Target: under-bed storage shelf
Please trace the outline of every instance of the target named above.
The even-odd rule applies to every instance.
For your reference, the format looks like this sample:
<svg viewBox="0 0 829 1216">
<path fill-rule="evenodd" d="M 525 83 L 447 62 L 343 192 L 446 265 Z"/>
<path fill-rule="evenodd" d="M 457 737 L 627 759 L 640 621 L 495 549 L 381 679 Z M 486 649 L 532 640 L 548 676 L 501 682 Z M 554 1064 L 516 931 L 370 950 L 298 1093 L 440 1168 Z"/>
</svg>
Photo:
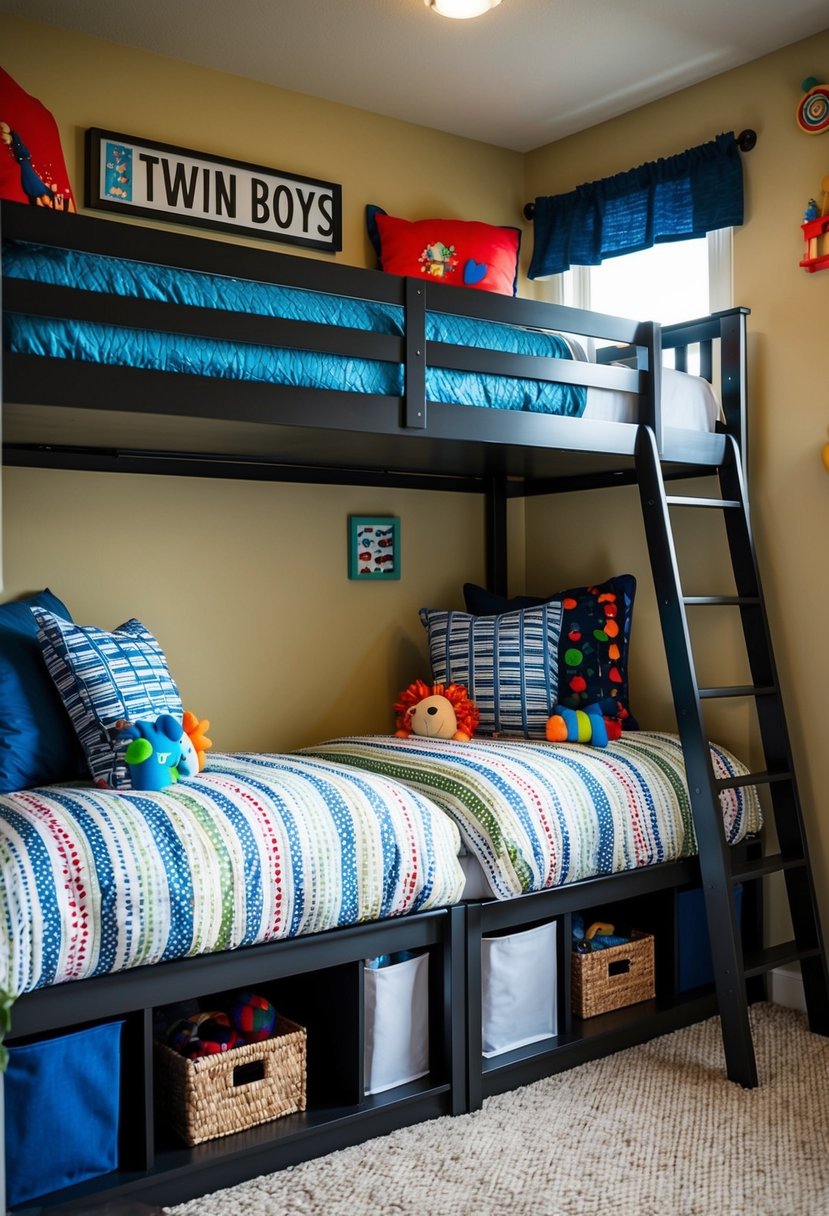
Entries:
<svg viewBox="0 0 829 1216">
<path fill-rule="evenodd" d="M 125 1019 L 121 1056 L 121 1120 L 118 1170 L 94 1179 L 33 1200 L 38 1208 L 84 1203 L 85 1212 L 118 1196 L 169 1204 L 337 1149 L 421 1120 L 464 1109 L 461 1027 L 452 1022 L 464 1005 L 464 908 L 460 906 L 227 953 L 158 965 L 30 993 L 14 1005 L 14 1033 L 8 1044 L 46 1037 L 84 1025 Z M 230 993 L 250 988 L 272 1000 L 280 1013 L 307 1028 L 307 1109 L 189 1148 L 155 1116 L 165 1094 L 158 1092 L 153 1067 L 153 1019 L 158 1009 L 197 998 L 202 1009 L 222 1006 Z M 364 1094 L 363 1041 L 365 1030 L 363 974 L 366 959 L 403 950 L 428 954 L 429 1074 L 374 1095 Z"/>
<path fill-rule="evenodd" d="M 471 1110 L 477 1108 L 484 1098 L 695 1022 L 718 1012 L 712 982 L 683 993 L 678 986 L 677 892 L 699 890 L 699 866 L 695 858 L 683 861 L 621 873 L 507 901 L 472 905 L 468 909 L 468 1091 Z M 490 934 L 512 932 L 556 921 L 557 1034 L 490 1057 L 483 1056 L 481 1028 L 482 980 L 480 940 Z M 572 1015 L 570 965 L 572 914 L 583 913 L 586 922 L 595 919 L 612 920 L 655 934 L 656 997 L 590 1018 L 580 1019 Z M 744 935 L 749 941 L 754 921 L 744 918 Z"/>
</svg>

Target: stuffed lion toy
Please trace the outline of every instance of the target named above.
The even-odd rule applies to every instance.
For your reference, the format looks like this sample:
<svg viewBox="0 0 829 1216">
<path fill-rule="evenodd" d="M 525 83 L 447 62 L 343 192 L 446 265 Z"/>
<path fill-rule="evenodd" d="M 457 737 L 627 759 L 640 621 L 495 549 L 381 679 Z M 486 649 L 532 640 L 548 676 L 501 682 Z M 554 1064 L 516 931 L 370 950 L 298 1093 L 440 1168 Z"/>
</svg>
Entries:
<svg viewBox="0 0 829 1216">
<path fill-rule="evenodd" d="M 396 715 L 396 737 L 407 738 L 411 735 L 468 742 L 472 737 L 479 723 L 479 712 L 469 697 L 465 686 L 454 684 L 445 685 L 441 684 L 426 685 L 422 680 L 417 680 L 401 693 L 394 707 Z"/>
</svg>

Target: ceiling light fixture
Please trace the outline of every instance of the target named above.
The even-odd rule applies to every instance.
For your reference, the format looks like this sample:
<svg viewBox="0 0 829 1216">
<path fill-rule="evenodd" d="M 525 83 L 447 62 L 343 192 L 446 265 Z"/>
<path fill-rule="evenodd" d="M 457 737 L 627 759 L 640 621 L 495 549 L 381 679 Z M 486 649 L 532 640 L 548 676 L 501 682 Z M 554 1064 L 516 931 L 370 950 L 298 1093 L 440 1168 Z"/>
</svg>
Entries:
<svg viewBox="0 0 829 1216">
<path fill-rule="evenodd" d="M 499 5 L 502 0 L 424 0 L 425 5 L 444 17 L 459 19 L 465 19 L 477 17 Z"/>
</svg>

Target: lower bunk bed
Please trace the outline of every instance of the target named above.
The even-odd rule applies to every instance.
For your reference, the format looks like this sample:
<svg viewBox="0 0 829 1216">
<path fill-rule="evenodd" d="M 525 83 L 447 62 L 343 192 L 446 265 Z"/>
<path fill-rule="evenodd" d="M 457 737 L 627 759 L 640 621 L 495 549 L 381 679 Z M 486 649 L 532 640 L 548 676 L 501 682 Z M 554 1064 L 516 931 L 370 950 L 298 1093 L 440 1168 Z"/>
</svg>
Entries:
<svg viewBox="0 0 829 1216">
<path fill-rule="evenodd" d="M 202 772 L 160 792 L 106 790 L 77 781 L 0 795 L 0 854 L 3 866 L 2 987 L 13 1000 L 7 1046 L 23 1063 L 22 1101 L 7 1083 L 7 1157 L 9 1210 L 93 1211 L 117 1198 L 171 1204 L 430 1117 L 473 1110 L 488 1095 L 715 1013 L 711 978 L 693 964 L 706 930 L 695 900 L 700 877 L 680 743 L 673 735 L 629 731 L 605 748 L 497 738 L 460 742 L 386 736 L 343 738 L 289 755 L 215 755 Z M 635 992 L 635 1004 L 598 1016 L 573 1016 L 570 970 L 574 926 L 609 919 L 643 933 L 655 948 L 652 993 Z M 190 1060 L 172 1050 L 169 1026 L 238 1007 L 240 993 L 255 993 L 243 1008 L 278 1010 L 278 1036 Z M 761 822 L 753 787 L 739 786 L 721 793 L 725 838 L 736 850 L 750 849 Z M 242 1109 L 242 1124 L 223 1123 L 200 1140 L 204 1107 Z M 714 766 L 725 777 L 747 772 L 728 751 L 712 746 Z M 58 1109 L 63 1129 L 43 1142 L 44 1109 L 51 1101 Z M 275 1107 L 247 1100 L 276 1083 Z M 544 1025 L 531 1024 L 540 979 Z"/>
</svg>

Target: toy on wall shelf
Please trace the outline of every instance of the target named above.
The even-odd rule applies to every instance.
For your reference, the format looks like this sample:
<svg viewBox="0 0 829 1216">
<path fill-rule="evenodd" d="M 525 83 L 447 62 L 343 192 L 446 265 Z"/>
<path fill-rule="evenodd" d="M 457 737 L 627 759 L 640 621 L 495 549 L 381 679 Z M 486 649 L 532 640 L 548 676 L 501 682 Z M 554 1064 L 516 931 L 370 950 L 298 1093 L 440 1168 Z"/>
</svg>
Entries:
<svg viewBox="0 0 829 1216">
<path fill-rule="evenodd" d="M 798 264 L 811 273 L 820 270 L 829 268 L 829 174 L 821 181 L 822 201 L 819 209 L 816 199 L 810 199 L 804 213 L 804 221 L 801 226 L 806 244 L 806 253 Z"/>
</svg>

